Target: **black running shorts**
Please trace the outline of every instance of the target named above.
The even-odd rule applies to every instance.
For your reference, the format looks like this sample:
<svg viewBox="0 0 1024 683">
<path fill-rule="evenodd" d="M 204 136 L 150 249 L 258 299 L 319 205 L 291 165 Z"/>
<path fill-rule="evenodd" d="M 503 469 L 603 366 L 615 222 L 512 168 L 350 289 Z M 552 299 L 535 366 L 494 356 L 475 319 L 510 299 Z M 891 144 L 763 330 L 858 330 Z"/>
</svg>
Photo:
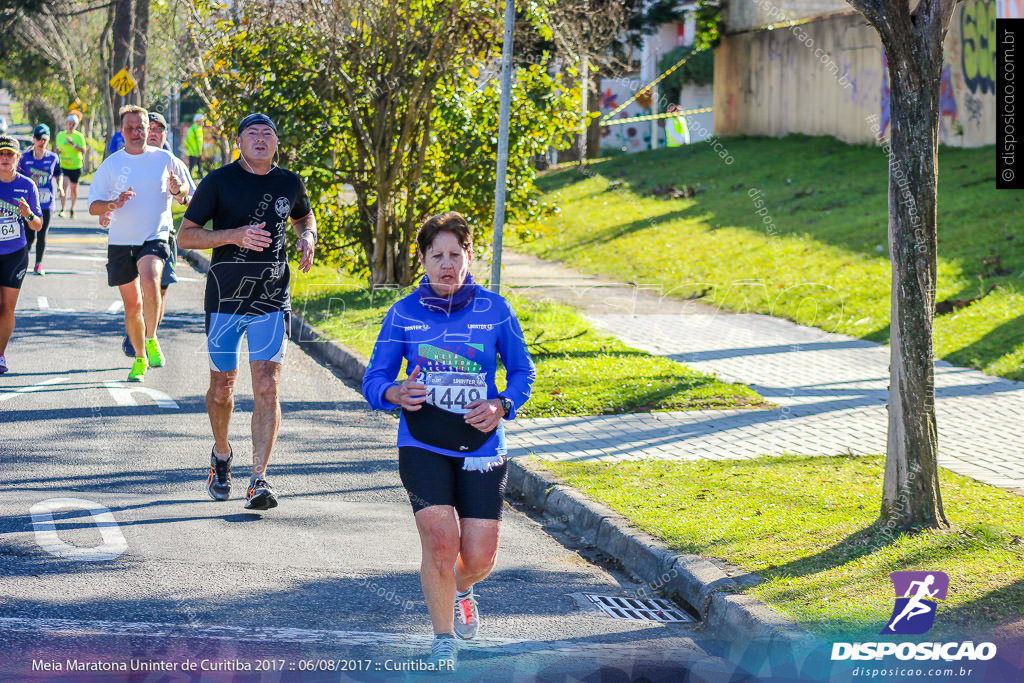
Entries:
<svg viewBox="0 0 1024 683">
<path fill-rule="evenodd" d="M 63 175 L 69 179 L 70 183 L 75 184 L 79 182 L 82 172 L 82 168 L 76 169 L 67 169 L 62 167 L 62 171 Z"/>
<path fill-rule="evenodd" d="M 108 285 L 113 287 L 131 283 L 139 275 L 137 261 L 147 255 L 154 255 L 162 260 L 166 261 L 170 254 L 168 243 L 162 240 L 151 240 L 139 245 L 108 245 L 108 261 L 107 265 Z"/>
<path fill-rule="evenodd" d="M 28 266 L 29 256 L 27 246 L 19 250 L 5 255 L 0 255 L 0 287 L 6 287 L 16 289 L 20 289 Z"/>
<path fill-rule="evenodd" d="M 503 496 L 507 480 L 507 460 L 500 466 L 485 472 L 463 470 L 463 459 L 439 454 L 415 447 L 399 447 L 399 469 L 401 480 L 408 493 L 414 512 L 435 505 L 453 506 L 461 519 L 471 518 L 501 520 Z"/>
</svg>

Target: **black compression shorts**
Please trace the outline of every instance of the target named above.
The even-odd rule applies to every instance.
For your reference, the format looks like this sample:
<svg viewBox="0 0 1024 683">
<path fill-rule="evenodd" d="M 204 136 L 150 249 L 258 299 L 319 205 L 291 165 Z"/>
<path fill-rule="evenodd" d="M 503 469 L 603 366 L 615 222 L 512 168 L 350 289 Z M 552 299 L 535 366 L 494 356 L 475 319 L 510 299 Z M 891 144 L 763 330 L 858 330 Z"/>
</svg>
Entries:
<svg viewBox="0 0 1024 683">
<path fill-rule="evenodd" d="M 507 460 L 500 466 L 485 472 L 463 470 L 463 459 L 439 454 L 415 447 L 399 447 L 399 469 L 401 480 L 407 491 L 415 513 L 424 508 L 436 505 L 453 506 L 461 519 L 471 518 L 500 520 L 507 477 Z"/>
<path fill-rule="evenodd" d="M 19 250 L 5 255 L 0 255 L 0 287 L 5 287 L 15 289 L 20 289 L 28 266 L 29 256 L 27 246 Z"/>
</svg>

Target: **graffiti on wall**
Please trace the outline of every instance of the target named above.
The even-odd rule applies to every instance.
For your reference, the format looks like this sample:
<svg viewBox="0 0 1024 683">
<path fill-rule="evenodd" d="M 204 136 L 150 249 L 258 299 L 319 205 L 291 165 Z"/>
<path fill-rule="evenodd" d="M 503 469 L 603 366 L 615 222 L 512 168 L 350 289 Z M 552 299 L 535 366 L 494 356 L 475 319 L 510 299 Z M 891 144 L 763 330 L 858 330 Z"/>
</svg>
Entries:
<svg viewBox="0 0 1024 683">
<path fill-rule="evenodd" d="M 995 92 L 995 64 L 996 18 L 997 9 L 995 1 L 964 4 L 961 16 L 962 53 L 961 58 L 965 83 L 972 94 Z"/>
</svg>

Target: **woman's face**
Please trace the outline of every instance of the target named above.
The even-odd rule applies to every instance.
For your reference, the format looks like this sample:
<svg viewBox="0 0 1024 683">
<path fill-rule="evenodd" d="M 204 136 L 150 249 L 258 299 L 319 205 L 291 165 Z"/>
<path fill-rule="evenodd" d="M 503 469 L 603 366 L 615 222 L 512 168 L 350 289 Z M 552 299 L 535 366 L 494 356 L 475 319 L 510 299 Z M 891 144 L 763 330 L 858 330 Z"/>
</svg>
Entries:
<svg viewBox="0 0 1024 683">
<path fill-rule="evenodd" d="M 12 151 L 4 149 L 6 150 L 0 151 L 0 171 L 7 175 L 15 172 L 17 166 L 19 155 Z"/>
<path fill-rule="evenodd" d="M 471 252 L 463 248 L 454 234 L 448 231 L 442 231 L 437 234 L 425 253 L 420 255 L 421 262 L 427 275 L 432 288 L 440 296 L 451 296 L 463 283 L 468 273 L 472 257 Z"/>
</svg>

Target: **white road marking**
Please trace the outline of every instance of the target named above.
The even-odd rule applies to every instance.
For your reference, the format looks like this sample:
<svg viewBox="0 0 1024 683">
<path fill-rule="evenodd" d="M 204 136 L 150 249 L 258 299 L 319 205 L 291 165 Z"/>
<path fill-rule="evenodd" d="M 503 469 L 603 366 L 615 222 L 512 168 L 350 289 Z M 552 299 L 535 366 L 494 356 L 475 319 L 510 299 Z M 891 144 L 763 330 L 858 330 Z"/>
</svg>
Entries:
<svg viewBox="0 0 1024 683">
<path fill-rule="evenodd" d="M 44 310 L 49 308 L 49 304 L 48 300 L 46 296 L 37 296 L 37 306 L 39 310 Z"/>
<path fill-rule="evenodd" d="M 165 640 L 169 638 L 190 638 L 277 644 L 288 643 L 334 646 L 339 644 L 402 647 L 428 651 L 433 639 L 432 635 L 355 631 L 319 630 L 262 626 L 258 629 L 223 625 L 200 625 L 185 623 L 125 622 L 47 618 L 0 617 L 0 632 L 50 633 L 60 636 L 150 637 Z M 647 652 L 664 656 L 673 654 L 689 660 L 709 658 L 693 648 L 670 648 L 644 647 L 635 643 L 590 643 L 574 641 L 520 640 L 477 636 L 471 640 L 460 641 L 459 648 L 502 654 L 600 653 L 609 651 L 638 654 Z"/>
<path fill-rule="evenodd" d="M 153 388 L 139 385 L 127 386 L 117 382 L 105 382 L 105 385 L 112 397 L 119 406 L 132 407 L 138 405 L 132 394 L 137 393 L 143 393 L 155 401 L 160 408 L 167 409 L 178 409 L 179 405 L 166 393 Z"/>
<path fill-rule="evenodd" d="M 42 311 L 27 309 L 24 310 L 20 309 L 16 312 L 19 317 L 24 316 L 28 317 L 44 315 L 51 316 L 57 315 L 73 317 L 99 318 L 108 320 L 112 320 L 110 313 L 88 312 L 80 312 L 69 309 L 50 309 L 46 311 Z M 165 316 L 161 321 L 167 321 L 193 323 L 203 324 L 205 317 L 204 315 L 198 315 L 186 316 L 180 315 L 178 316 Z"/>
<path fill-rule="evenodd" d="M 15 389 L 9 392 L 0 393 L 0 401 L 8 400 L 22 394 L 38 391 L 42 390 L 49 386 L 67 381 L 71 378 L 65 377 L 57 377 L 45 381 L 38 384 L 26 387 Z"/>
<path fill-rule="evenodd" d="M 116 559 L 127 550 L 127 542 L 111 512 L 108 508 L 88 500 L 72 498 L 53 498 L 36 503 L 30 509 L 36 542 L 43 550 L 57 557 L 82 561 L 104 561 Z M 59 538 L 53 516 L 53 512 L 62 510 L 85 510 L 89 512 L 93 521 L 99 529 L 103 542 L 96 547 L 82 548 L 66 543 Z"/>
<path fill-rule="evenodd" d="M 123 301 L 119 300 L 112 303 L 108 308 L 106 312 L 108 314 L 116 314 L 120 313 L 124 311 Z"/>
</svg>

